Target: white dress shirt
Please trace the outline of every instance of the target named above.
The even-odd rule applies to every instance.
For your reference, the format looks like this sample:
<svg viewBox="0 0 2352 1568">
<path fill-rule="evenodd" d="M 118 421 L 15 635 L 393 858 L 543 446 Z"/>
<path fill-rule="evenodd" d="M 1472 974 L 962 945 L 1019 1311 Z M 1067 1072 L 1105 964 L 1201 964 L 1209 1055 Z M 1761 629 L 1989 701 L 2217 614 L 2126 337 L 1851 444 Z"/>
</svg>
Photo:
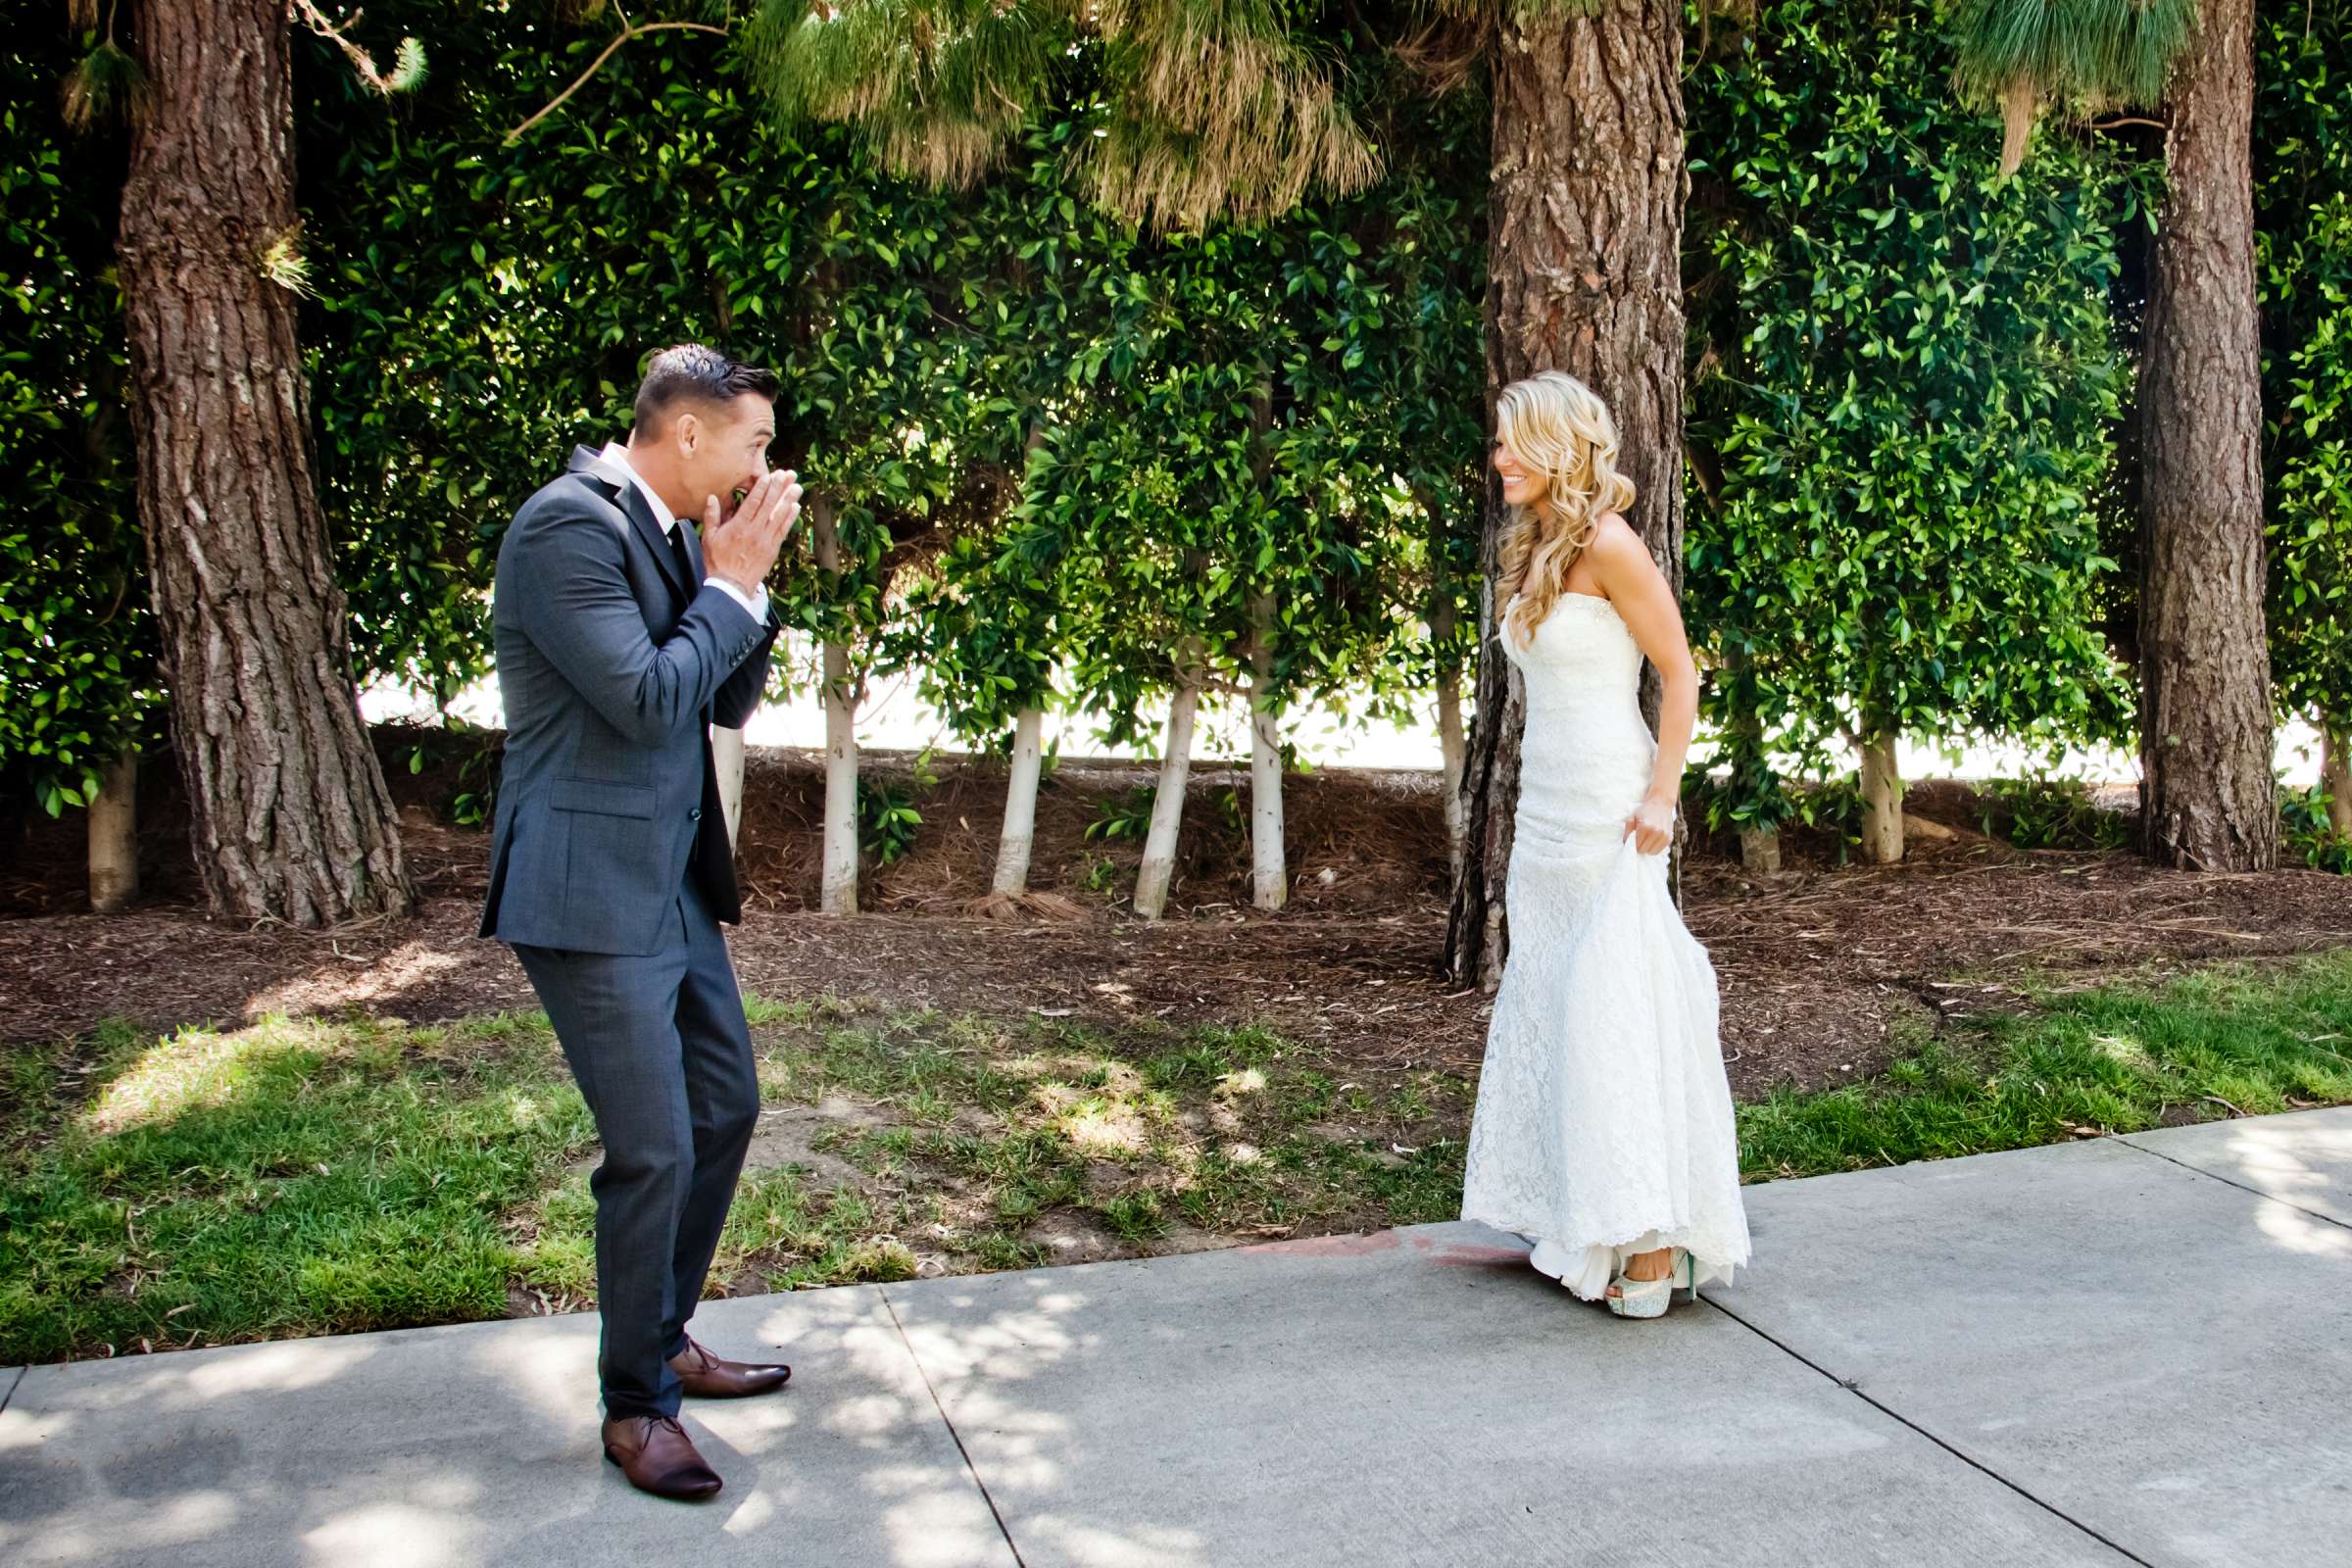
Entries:
<svg viewBox="0 0 2352 1568">
<path fill-rule="evenodd" d="M 673 535 L 679 521 L 660 496 L 628 461 L 626 446 L 616 442 L 608 444 L 601 455 L 604 459 L 626 474 L 647 501 L 666 539 Z M 736 585 L 722 578 L 706 575 L 706 584 L 716 587 L 733 599 L 756 619 L 764 624 L 767 611 L 767 594 L 763 585 L 757 588 L 755 595 L 749 597 Z"/>
</svg>

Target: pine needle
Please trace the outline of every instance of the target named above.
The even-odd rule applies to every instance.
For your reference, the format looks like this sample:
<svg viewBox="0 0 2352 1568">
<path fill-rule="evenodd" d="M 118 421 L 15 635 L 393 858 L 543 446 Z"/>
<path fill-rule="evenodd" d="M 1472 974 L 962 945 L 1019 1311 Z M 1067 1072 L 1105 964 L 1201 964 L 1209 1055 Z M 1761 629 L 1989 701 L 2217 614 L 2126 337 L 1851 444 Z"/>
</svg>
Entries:
<svg viewBox="0 0 2352 1568">
<path fill-rule="evenodd" d="M 1951 21 L 1960 56 L 1953 86 L 1963 101 L 1999 114 L 2005 126 L 2001 170 L 2004 177 L 2022 165 L 2037 113 L 2045 105 L 2078 122 L 2113 107 L 2159 103 L 2171 64 L 2192 41 L 2196 19 L 2195 0 L 1956 0 Z"/>
<path fill-rule="evenodd" d="M 69 127 L 78 133 L 100 123 L 117 122 L 126 114 L 145 84 L 144 72 L 134 58 L 109 39 L 99 42 L 69 74 L 63 85 L 61 113 Z"/>
<path fill-rule="evenodd" d="M 1098 205 L 1159 228 L 1193 227 L 1216 219 L 1249 221 L 1286 211 L 1312 185 L 1347 194 L 1365 188 L 1379 173 L 1379 157 L 1340 101 L 1334 84 L 1290 35 L 1284 11 L 1267 0 L 821 0 L 812 6 L 787 2 L 767 6 L 745 32 L 745 50 L 757 81 L 783 119 L 848 122 L 886 168 L 940 185 L 978 179 L 1044 102 L 1056 65 L 1078 49 L 1099 52 L 1107 119 L 1075 154 L 1076 175 Z"/>
</svg>

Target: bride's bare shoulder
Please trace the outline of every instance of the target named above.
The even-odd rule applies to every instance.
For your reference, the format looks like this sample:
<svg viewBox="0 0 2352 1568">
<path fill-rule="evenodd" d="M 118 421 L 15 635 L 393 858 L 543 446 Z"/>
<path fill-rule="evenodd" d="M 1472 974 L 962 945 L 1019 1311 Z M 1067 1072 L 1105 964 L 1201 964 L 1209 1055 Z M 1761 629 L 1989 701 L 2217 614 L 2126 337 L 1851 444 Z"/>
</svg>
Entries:
<svg viewBox="0 0 2352 1568">
<path fill-rule="evenodd" d="M 1592 538 L 1586 547 L 1597 563 L 1630 558 L 1635 554 L 1646 556 L 1648 549 L 1622 514 L 1611 512 L 1603 514 L 1595 523 Z"/>
</svg>

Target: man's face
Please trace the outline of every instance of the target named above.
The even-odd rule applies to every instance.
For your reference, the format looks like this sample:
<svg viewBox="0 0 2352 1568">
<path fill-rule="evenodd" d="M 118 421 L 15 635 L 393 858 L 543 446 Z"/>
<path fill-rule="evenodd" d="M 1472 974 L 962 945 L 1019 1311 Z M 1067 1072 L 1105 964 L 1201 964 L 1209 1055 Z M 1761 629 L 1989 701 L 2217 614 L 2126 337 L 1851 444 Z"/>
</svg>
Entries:
<svg viewBox="0 0 2352 1568">
<path fill-rule="evenodd" d="M 745 393 L 726 405 L 681 415 L 674 434 L 679 444 L 680 479 L 694 501 L 689 515 L 700 516 L 705 498 L 713 494 L 720 499 L 722 514 L 731 515 L 743 493 L 768 468 L 767 452 L 776 435 L 772 401 L 754 393 Z"/>
</svg>

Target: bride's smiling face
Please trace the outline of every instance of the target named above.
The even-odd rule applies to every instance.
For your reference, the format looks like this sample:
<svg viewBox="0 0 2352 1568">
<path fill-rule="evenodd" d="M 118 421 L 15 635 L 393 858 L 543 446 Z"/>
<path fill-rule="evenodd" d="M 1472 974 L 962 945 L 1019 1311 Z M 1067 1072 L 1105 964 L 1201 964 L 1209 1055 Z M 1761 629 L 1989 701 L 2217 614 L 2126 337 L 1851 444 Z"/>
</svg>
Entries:
<svg viewBox="0 0 2352 1568">
<path fill-rule="evenodd" d="M 1544 486 L 1541 475 L 1522 460 L 1504 439 L 1497 437 L 1493 444 L 1492 464 L 1500 479 L 1504 501 L 1510 505 L 1523 507 L 1533 504 L 1543 492 Z"/>
</svg>

